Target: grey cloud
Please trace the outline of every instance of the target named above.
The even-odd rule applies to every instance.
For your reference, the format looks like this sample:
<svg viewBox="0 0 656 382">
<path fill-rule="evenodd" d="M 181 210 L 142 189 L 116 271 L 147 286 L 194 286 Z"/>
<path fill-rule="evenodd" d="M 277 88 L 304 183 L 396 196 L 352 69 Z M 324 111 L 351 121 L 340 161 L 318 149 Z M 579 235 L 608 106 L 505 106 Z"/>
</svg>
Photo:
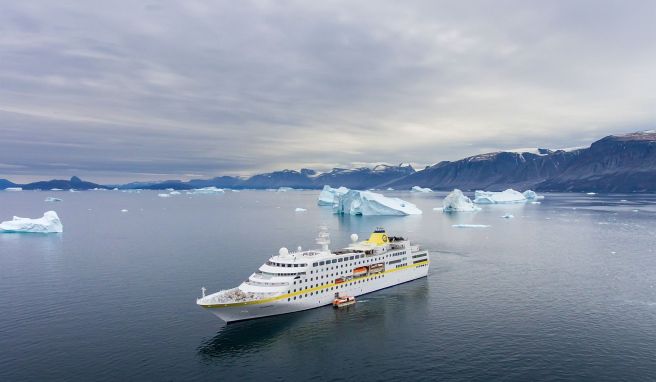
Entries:
<svg viewBox="0 0 656 382">
<path fill-rule="evenodd" d="M 656 83 L 656 25 L 652 22 L 656 7 L 652 2 L 586 1 L 527 2 L 523 1 L 426 2 L 183 1 L 49 2 L 40 5 L 0 0 L 0 163 L 2 176 L 61 175 L 77 170 L 103 178 L 137 179 L 146 174 L 163 175 L 244 173 L 290 167 L 380 162 L 426 164 L 506 148 L 535 146 L 558 147 L 581 145 L 606 134 L 652 126 L 655 118 L 653 87 Z"/>
</svg>

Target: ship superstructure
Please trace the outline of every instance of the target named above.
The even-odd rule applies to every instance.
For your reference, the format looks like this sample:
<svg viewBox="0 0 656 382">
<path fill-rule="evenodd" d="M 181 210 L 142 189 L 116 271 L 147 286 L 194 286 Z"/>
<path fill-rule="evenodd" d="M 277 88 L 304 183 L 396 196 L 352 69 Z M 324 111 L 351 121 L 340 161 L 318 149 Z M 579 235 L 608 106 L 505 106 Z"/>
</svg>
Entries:
<svg viewBox="0 0 656 382">
<path fill-rule="evenodd" d="M 366 241 L 359 241 L 356 234 L 351 235 L 352 244 L 341 250 L 333 251 L 329 249 L 330 239 L 327 232 L 322 231 L 316 240 L 321 249 L 289 252 L 286 248 L 281 248 L 278 255 L 272 257 L 245 281 L 236 288 L 221 291 L 199 298 L 196 303 L 228 323 L 300 311 L 331 304 L 336 296 L 341 295 L 357 296 L 427 276 L 430 261 L 428 251 L 420 249 L 418 245 L 411 245 L 409 240 L 396 236 L 388 236 L 384 229 L 378 227 Z"/>
</svg>

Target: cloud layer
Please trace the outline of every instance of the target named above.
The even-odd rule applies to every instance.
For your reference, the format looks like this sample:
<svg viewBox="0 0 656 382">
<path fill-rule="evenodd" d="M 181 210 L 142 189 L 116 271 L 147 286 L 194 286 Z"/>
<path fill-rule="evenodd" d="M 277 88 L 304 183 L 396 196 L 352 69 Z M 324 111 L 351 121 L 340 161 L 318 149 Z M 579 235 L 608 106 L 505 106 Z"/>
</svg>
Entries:
<svg viewBox="0 0 656 382">
<path fill-rule="evenodd" d="M 12 178 L 93 174 L 92 179 L 145 179 L 249 173 L 282 168 L 349 166 L 355 163 L 410 162 L 422 165 L 505 148 L 536 146 L 553 148 L 582 145 L 604 135 L 653 127 L 656 120 L 656 3 L 648 1 L 470 1 L 466 2 L 412 1 L 152 1 L 16 2 L 0 0 L 0 175 Z"/>
</svg>

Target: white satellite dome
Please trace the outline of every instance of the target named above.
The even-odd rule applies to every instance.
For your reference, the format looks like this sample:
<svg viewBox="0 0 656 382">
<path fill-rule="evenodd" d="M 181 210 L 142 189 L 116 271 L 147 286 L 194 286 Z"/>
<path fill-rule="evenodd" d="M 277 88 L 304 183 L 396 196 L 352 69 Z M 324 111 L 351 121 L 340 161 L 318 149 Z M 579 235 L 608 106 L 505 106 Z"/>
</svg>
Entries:
<svg viewBox="0 0 656 382">
<path fill-rule="evenodd" d="M 353 242 L 357 242 L 358 240 L 358 235 L 354 233 L 353 234 L 352 233 L 350 237 L 352 241 Z"/>
<path fill-rule="evenodd" d="M 288 255 L 289 253 L 288 249 L 285 247 L 281 247 L 279 251 L 279 255 L 283 257 Z"/>
</svg>

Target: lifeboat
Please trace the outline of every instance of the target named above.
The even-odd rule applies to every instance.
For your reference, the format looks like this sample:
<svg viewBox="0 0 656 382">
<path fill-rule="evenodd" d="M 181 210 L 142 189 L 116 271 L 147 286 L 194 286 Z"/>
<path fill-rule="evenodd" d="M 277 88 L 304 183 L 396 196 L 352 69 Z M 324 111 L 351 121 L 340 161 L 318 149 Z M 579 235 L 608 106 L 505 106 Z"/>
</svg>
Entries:
<svg viewBox="0 0 656 382">
<path fill-rule="evenodd" d="M 366 267 L 358 267 L 353 270 L 353 275 L 357 277 L 358 276 L 362 276 L 367 274 L 368 268 Z"/>
<path fill-rule="evenodd" d="M 333 307 L 336 308 L 341 308 L 353 305 L 357 302 L 356 301 L 355 297 L 351 296 L 342 296 L 335 298 L 333 301 Z"/>
</svg>

